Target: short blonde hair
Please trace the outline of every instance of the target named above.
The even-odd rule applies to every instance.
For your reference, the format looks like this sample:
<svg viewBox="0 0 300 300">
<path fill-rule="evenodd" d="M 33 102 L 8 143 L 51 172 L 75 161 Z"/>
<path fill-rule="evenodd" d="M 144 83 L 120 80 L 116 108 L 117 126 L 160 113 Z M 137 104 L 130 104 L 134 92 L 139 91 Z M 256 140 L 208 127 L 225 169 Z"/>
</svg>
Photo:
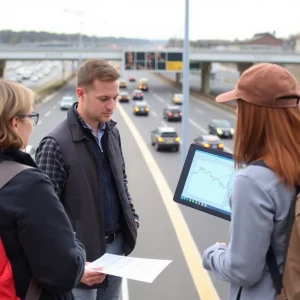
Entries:
<svg viewBox="0 0 300 300">
<path fill-rule="evenodd" d="M 35 100 L 35 93 L 31 90 L 23 85 L 18 83 L 11 80 L 4 79 L 0 79 L 0 152 L 3 152 L 9 148 L 21 149 L 23 142 L 22 140 L 13 129 L 11 122 L 12 118 L 19 115 L 28 113 L 33 105 Z"/>
</svg>

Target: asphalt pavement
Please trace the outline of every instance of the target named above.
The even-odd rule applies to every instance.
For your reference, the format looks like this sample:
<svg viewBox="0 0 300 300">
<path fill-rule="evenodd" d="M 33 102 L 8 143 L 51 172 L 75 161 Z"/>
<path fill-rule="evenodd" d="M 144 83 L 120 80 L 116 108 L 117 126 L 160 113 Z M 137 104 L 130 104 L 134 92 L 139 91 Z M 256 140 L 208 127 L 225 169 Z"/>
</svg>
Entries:
<svg viewBox="0 0 300 300">
<path fill-rule="evenodd" d="M 136 257 L 166 259 L 174 260 L 151 285 L 149 284 L 128 280 L 128 293 L 123 291 L 122 300 L 156 300 L 165 299 L 180 300 L 184 299 L 193 300 L 199 299 L 206 300 L 217 300 L 217 298 L 209 298 L 206 291 L 199 296 L 196 288 L 202 280 L 200 269 L 198 279 L 193 275 L 191 262 L 187 261 L 186 252 L 195 243 L 200 255 L 209 246 L 218 241 L 228 242 L 229 223 L 187 207 L 178 206 L 190 231 L 192 241 L 183 246 L 180 242 L 178 233 L 181 225 L 175 220 L 171 220 L 169 208 L 165 204 L 162 195 L 159 191 L 157 183 L 154 179 L 153 166 L 146 162 L 138 145 L 142 141 L 138 141 L 120 110 L 116 110 L 113 118 L 117 123 L 121 136 L 127 171 L 129 179 L 129 189 L 140 218 L 141 225 L 137 245 L 132 255 Z M 150 104 L 150 113 L 148 117 L 142 116 L 134 116 L 132 106 L 133 102 L 120 104 L 122 108 L 142 137 L 143 142 L 154 158 L 170 189 L 174 193 L 181 171 L 181 152 L 156 152 L 150 141 L 150 131 L 161 125 L 175 127 L 180 136 L 182 131 L 182 124 L 178 122 L 168 122 L 163 120 L 162 115 L 163 108 L 170 104 L 173 94 L 178 91 L 149 73 L 139 72 L 129 72 L 124 75 L 125 79 L 134 74 L 138 79 L 142 77 L 148 77 L 150 89 L 145 94 L 145 100 Z M 66 111 L 60 111 L 58 103 L 62 96 L 67 94 L 75 96 L 75 80 L 66 86 L 47 102 L 37 107 L 36 111 L 40 113 L 40 122 L 34 129 L 30 142 L 36 147 L 40 140 L 66 117 Z M 195 98 L 191 97 L 190 107 L 188 142 L 192 143 L 193 139 L 202 134 L 207 133 L 207 126 L 210 120 L 214 118 L 227 119 L 235 127 L 236 117 L 216 106 L 201 102 Z M 211 276 L 212 281 L 220 299 L 226 299 L 228 292 L 228 284 L 222 282 Z M 231 151 L 233 147 L 233 140 L 223 140 L 227 150 Z M 132 90 L 137 88 L 137 83 L 128 83 L 128 90 L 131 94 Z"/>
<path fill-rule="evenodd" d="M 211 79 L 210 82 L 210 94 L 213 95 L 217 95 L 228 91 L 233 89 L 239 77 L 239 72 L 232 70 L 233 71 L 219 70 L 216 72 L 216 76 L 215 79 Z M 190 75 L 190 88 L 191 88 L 197 91 L 200 91 L 201 87 L 201 73 L 199 72 L 191 72 Z M 174 81 L 176 77 L 175 73 L 162 73 L 162 75 Z"/>
<path fill-rule="evenodd" d="M 36 81 L 31 81 L 30 79 L 26 79 L 22 80 L 22 84 L 33 90 L 49 82 L 63 78 L 63 72 L 61 66 L 54 66 L 51 70 L 49 74 L 44 76 L 44 77 L 39 79 Z M 8 78 L 10 79 L 17 78 L 17 69 L 21 67 L 31 66 L 29 67 L 31 67 L 38 64 L 37 62 L 27 62 L 23 61 L 25 62 L 20 62 L 20 66 L 19 64 L 18 67 L 14 68 L 8 68 L 6 69 L 4 74 L 4 78 Z M 69 62 L 65 62 L 65 71 L 70 73 L 71 69 L 71 63 Z"/>
</svg>

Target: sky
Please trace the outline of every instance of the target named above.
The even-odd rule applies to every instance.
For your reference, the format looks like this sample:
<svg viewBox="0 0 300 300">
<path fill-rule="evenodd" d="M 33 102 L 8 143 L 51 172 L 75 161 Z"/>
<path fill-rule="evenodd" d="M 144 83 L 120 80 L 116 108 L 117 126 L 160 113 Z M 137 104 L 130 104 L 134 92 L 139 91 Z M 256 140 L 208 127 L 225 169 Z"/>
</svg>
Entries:
<svg viewBox="0 0 300 300">
<path fill-rule="evenodd" d="M 155 39 L 168 39 L 172 37 L 183 38 L 184 34 L 185 12 L 185 0 L 114 0 L 110 1 L 106 0 L 58 0 L 51 1 L 37 0 L 2 0 L 6 2 L 1 9 L 0 29 L 47 31 L 61 33 L 78 33 L 80 29 L 84 34 L 100 36 L 110 36 Z M 283 1 L 272 0 L 189 0 L 189 36 L 191 40 L 204 39 L 219 39 L 230 40 L 251 38 L 255 33 L 264 32 L 276 32 L 276 37 L 287 37 L 292 34 L 300 33 L 299 15 L 300 11 L 300 0 L 287 0 Z M 81 18 L 77 12 L 83 12 Z"/>
</svg>

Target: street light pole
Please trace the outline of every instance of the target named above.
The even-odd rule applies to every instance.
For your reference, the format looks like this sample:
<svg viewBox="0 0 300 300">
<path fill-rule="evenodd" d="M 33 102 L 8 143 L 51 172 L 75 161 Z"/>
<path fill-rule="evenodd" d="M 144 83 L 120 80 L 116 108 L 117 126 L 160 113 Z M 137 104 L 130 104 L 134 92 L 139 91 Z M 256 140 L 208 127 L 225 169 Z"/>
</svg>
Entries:
<svg viewBox="0 0 300 300">
<path fill-rule="evenodd" d="M 182 141 L 182 166 L 183 166 L 186 158 L 189 146 L 188 141 L 188 130 L 189 108 L 189 103 L 190 99 L 189 98 L 190 94 L 189 77 L 190 73 L 189 66 L 189 50 L 190 46 L 189 37 L 189 0 L 185 0 L 185 17 L 184 36 L 184 40 L 183 63 L 183 86 L 182 84 L 183 90 L 183 115 L 182 126 L 183 130 Z"/>
</svg>

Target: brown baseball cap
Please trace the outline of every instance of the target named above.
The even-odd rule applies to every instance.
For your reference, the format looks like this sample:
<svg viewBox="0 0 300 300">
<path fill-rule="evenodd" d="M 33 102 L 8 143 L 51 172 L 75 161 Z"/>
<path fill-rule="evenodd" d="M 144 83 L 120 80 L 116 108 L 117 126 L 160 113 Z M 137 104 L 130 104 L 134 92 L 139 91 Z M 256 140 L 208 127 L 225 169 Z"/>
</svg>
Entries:
<svg viewBox="0 0 300 300">
<path fill-rule="evenodd" d="M 295 107 L 299 105 L 300 93 L 300 86 L 296 78 L 288 71 L 279 65 L 267 63 L 261 63 L 253 66 L 246 70 L 241 76 L 234 90 L 222 94 L 216 97 L 216 101 L 221 103 L 240 99 L 246 102 L 261 106 L 270 107 Z"/>
</svg>

